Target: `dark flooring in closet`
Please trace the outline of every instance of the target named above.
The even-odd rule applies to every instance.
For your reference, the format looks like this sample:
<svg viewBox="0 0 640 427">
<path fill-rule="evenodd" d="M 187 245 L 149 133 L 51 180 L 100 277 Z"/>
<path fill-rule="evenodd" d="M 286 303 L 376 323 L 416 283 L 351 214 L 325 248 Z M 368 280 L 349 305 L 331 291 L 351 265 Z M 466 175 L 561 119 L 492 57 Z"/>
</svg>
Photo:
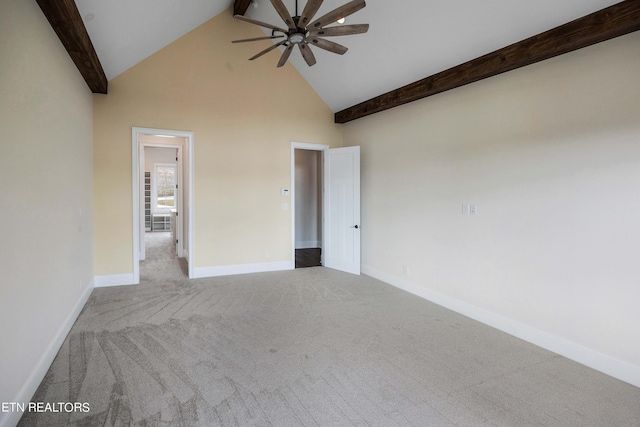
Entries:
<svg viewBox="0 0 640 427">
<path fill-rule="evenodd" d="M 295 249 L 295 267 L 298 268 L 321 266 L 321 248 L 309 248 L 305 249 Z"/>
</svg>

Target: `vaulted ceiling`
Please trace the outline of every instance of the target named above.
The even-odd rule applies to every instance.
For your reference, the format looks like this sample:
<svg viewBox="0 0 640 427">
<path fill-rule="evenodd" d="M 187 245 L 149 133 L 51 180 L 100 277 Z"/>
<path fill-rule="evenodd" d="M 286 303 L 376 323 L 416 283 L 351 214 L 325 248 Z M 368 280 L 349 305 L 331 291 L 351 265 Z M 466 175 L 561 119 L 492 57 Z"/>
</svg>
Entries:
<svg viewBox="0 0 640 427">
<path fill-rule="evenodd" d="M 317 64 L 309 68 L 298 51 L 292 54 L 289 60 L 333 111 L 337 112 L 417 81 L 426 84 L 423 79 L 597 11 L 619 3 L 619 0 L 484 0 L 405 0 L 401 1 L 367 0 L 366 8 L 348 17 L 347 24 L 370 23 L 370 30 L 365 34 L 332 38 L 350 49 L 342 56 L 314 48 Z M 83 0 L 74 0 L 108 80 L 114 77 L 198 26 L 220 13 L 232 13 L 231 6 L 246 10 L 246 16 L 279 26 L 284 24 L 268 0 Z M 324 0 L 316 17 L 344 4 L 348 0 Z M 600 25 L 599 32 L 604 32 L 615 16 L 603 15 L 587 26 Z M 640 19 L 635 11 L 622 33 L 640 29 Z M 292 15 L 295 10 L 296 0 L 282 0 Z M 584 29 L 561 35 L 566 39 L 580 37 Z M 638 0 L 628 0 L 622 3 L 632 4 L 637 11 Z M 307 0 L 299 0 L 299 12 L 304 8 Z M 519 47 L 518 51 L 527 51 L 528 44 Z M 238 20 L 237 26 L 252 25 Z M 256 61 L 273 60 L 269 55 Z M 395 97 L 402 96 L 397 93 L 388 96 Z M 41 5 L 48 2 L 37 0 Z M 73 0 L 59 0 L 63 3 Z"/>
</svg>

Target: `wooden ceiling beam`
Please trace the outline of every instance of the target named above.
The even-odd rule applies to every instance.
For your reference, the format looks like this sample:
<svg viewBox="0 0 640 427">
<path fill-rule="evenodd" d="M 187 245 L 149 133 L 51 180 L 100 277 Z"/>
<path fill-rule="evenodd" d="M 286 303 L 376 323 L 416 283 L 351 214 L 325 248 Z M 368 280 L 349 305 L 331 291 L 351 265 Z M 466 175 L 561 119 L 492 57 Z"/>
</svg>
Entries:
<svg viewBox="0 0 640 427">
<path fill-rule="evenodd" d="M 371 99 L 336 113 L 335 123 L 344 123 L 446 91 L 560 55 L 636 31 L 640 30 L 640 0 L 627 0 L 506 47 Z"/>
<path fill-rule="evenodd" d="M 86 82 L 93 93 L 107 94 L 108 81 L 92 44 L 74 0 L 36 0 L 41 9 Z"/>
<path fill-rule="evenodd" d="M 234 3 L 234 15 L 244 15 L 246 12 L 251 2 L 251 0 L 235 0 Z"/>
</svg>

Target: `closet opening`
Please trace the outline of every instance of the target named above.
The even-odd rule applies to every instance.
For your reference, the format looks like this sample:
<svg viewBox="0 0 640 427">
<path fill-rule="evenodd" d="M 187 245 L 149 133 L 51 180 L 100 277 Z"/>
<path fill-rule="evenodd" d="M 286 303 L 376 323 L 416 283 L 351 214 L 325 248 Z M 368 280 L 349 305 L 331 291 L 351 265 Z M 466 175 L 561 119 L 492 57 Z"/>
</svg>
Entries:
<svg viewBox="0 0 640 427">
<path fill-rule="evenodd" d="M 323 215 L 322 200 L 323 194 L 322 163 L 324 146 L 315 146 L 311 149 L 294 147 L 292 149 L 293 176 L 293 210 L 294 236 L 293 240 L 295 268 L 301 268 L 322 266 L 322 237 Z"/>
</svg>

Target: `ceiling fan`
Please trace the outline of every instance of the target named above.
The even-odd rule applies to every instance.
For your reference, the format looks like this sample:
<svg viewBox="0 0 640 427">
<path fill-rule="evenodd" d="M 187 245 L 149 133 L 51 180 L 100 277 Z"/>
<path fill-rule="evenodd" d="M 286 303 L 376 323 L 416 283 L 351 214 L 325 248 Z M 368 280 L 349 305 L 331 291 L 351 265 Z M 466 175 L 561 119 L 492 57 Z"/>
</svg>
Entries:
<svg viewBox="0 0 640 427">
<path fill-rule="evenodd" d="M 315 46 L 328 51 L 343 55 L 349 48 L 320 37 L 340 36 L 367 33 L 370 24 L 358 24 L 327 27 L 365 7 L 365 0 L 353 0 L 312 21 L 314 16 L 322 4 L 324 0 L 309 0 L 306 5 L 301 15 L 298 15 L 298 5 L 296 0 L 296 15 L 290 15 L 282 0 L 269 0 L 286 25 L 287 29 L 282 28 L 266 23 L 254 20 L 241 15 L 235 15 L 234 18 L 273 30 L 271 36 L 232 41 L 232 43 L 250 42 L 261 40 L 282 38 L 286 39 L 262 51 L 248 59 L 253 60 L 281 46 L 286 47 L 278 63 L 277 67 L 282 67 L 287 61 L 296 44 L 309 67 L 316 63 L 315 57 L 309 46 Z"/>
</svg>

